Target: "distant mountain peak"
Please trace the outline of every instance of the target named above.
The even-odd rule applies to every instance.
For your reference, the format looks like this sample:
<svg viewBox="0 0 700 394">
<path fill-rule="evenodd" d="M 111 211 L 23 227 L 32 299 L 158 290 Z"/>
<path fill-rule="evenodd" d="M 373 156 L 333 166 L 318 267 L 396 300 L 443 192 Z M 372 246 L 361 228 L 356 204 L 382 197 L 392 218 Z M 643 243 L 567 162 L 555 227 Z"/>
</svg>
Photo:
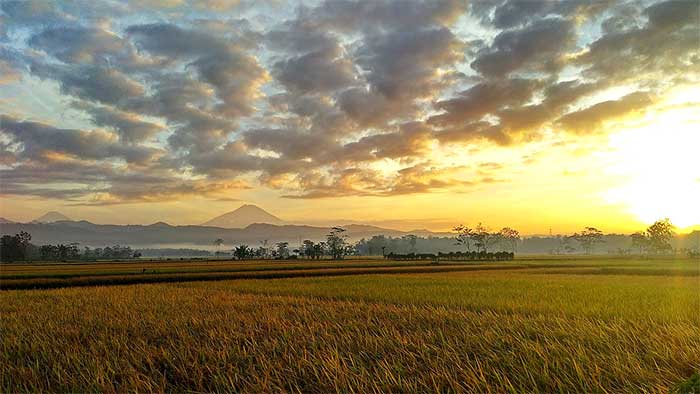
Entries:
<svg viewBox="0 0 700 394">
<path fill-rule="evenodd" d="M 245 204 L 235 210 L 216 217 L 204 223 L 203 226 L 208 226 L 226 228 L 244 228 L 252 224 L 259 223 L 272 224 L 277 225 L 284 224 L 284 221 L 261 208 L 252 204 Z"/>
<path fill-rule="evenodd" d="M 33 222 L 38 223 L 49 223 L 61 221 L 71 221 L 72 219 L 61 213 L 56 211 L 51 211 L 34 220 L 33 221 Z"/>
<path fill-rule="evenodd" d="M 150 225 L 148 226 L 150 227 L 171 227 L 171 225 L 167 223 L 162 221 L 159 221 L 154 223 Z"/>
</svg>

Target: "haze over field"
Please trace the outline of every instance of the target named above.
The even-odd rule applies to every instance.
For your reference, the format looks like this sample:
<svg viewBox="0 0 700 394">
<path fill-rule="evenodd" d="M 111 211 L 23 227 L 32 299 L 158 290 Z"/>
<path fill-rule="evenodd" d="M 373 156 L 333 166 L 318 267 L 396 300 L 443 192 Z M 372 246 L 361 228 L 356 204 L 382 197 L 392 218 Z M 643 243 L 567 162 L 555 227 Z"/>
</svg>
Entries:
<svg viewBox="0 0 700 394">
<path fill-rule="evenodd" d="M 605 231 L 630 233 L 666 216 L 683 231 L 700 227 L 700 132 L 700 12 L 697 0 L 589 1 L 339 0 L 291 2 L 261 1 L 6 1 L 0 1 L 0 218 L 26 223 L 51 210 L 98 224 L 212 224 L 227 227 L 245 224 L 213 218 L 248 202 L 263 206 L 288 222 L 321 225 L 362 223 L 408 231 L 418 228 L 444 232 L 459 223 L 486 222 L 494 228 L 513 226 L 523 234 L 570 233 L 591 224 Z"/>
</svg>

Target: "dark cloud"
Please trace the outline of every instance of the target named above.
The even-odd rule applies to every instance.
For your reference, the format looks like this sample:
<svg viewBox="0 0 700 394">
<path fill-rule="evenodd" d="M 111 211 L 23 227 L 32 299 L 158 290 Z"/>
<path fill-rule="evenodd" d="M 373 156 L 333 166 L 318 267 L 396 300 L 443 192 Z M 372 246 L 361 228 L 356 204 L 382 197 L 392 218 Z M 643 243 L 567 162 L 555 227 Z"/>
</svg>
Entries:
<svg viewBox="0 0 700 394">
<path fill-rule="evenodd" d="M 358 49 L 356 56 L 356 62 L 368 72 L 366 77 L 373 89 L 391 100 L 412 100 L 416 98 L 430 97 L 452 80 L 455 75 L 453 65 L 464 58 L 465 45 L 449 30 L 445 28 L 426 29 L 402 31 L 368 37 L 363 46 Z M 441 66 L 445 69 L 443 73 L 438 71 Z"/>
<path fill-rule="evenodd" d="M 311 10 L 302 9 L 300 17 L 307 19 L 326 29 L 348 32 L 362 31 L 367 32 L 375 32 L 379 30 L 408 30 L 428 26 L 452 25 L 467 7 L 467 2 L 460 0 L 406 0 L 400 1 L 378 0 L 330 0 L 324 2 L 319 6 Z"/>
<path fill-rule="evenodd" d="M 202 80 L 215 87 L 219 99 L 224 102 L 217 106 L 217 111 L 229 117 L 238 117 L 251 114 L 253 109 L 252 102 L 257 96 L 259 87 L 267 79 L 267 74 L 254 57 L 245 53 L 232 42 L 197 30 L 187 30 L 171 24 L 133 25 L 126 30 L 134 39 L 139 48 L 157 56 L 164 56 L 173 61 L 177 60 L 188 61 L 187 65 L 197 70 Z"/>
<path fill-rule="evenodd" d="M 120 37 L 100 29 L 77 27 L 53 27 L 31 37 L 28 43 L 33 47 L 43 50 L 66 63 L 98 63 L 109 64 L 109 57 L 124 51 L 128 45 Z"/>
<path fill-rule="evenodd" d="M 589 133 L 596 132 L 600 126 L 604 121 L 614 119 L 642 110 L 654 103 L 653 97 L 649 94 L 644 92 L 636 92 L 627 95 L 617 100 L 611 100 L 598 103 L 582 110 L 566 114 L 557 121 L 560 126 L 570 131 L 577 133 Z"/>
<path fill-rule="evenodd" d="M 445 112 L 431 117 L 428 122 L 440 126 L 447 126 L 458 123 L 463 124 L 480 120 L 483 116 L 509 106 L 518 106 L 527 102 L 541 85 L 541 81 L 526 79 L 513 79 L 507 80 L 483 82 L 461 92 L 457 97 L 437 102 L 436 108 Z"/>
<path fill-rule="evenodd" d="M 645 9 L 645 14 L 647 15 L 649 28 L 653 30 L 672 30 L 688 26 L 694 26 L 697 28 L 700 21 L 700 5 L 697 1 L 683 0 L 671 0 L 664 2 L 654 4 Z"/>
<path fill-rule="evenodd" d="M 21 144 L 21 149 L 17 155 L 20 159 L 40 160 L 48 153 L 66 154 L 82 159 L 88 159 L 101 160 L 111 158 L 121 158 L 128 162 L 141 163 L 148 161 L 156 153 L 154 149 L 138 146 L 127 146 L 120 143 L 112 134 L 100 131 L 86 131 L 70 129 L 58 129 L 42 123 L 18 120 L 7 115 L 0 115 L 0 131 L 17 143 Z"/>
<path fill-rule="evenodd" d="M 458 143 L 463 144 L 481 140 L 486 140 L 501 145 L 509 145 L 513 142 L 511 136 L 505 132 L 499 124 L 495 124 L 485 121 L 477 121 L 464 124 L 453 125 L 440 129 L 435 133 L 435 137 L 442 143 Z"/>
<path fill-rule="evenodd" d="M 392 119 L 399 118 L 405 118 L 417 111 L 416 106 L 411 102 L 393 101 L 381 94 L 372 90 L 368 90 L 364 88 L 351 88 L 341 93 L 338 98 L 338 105 L 347 116 L 359 125 L 363 127 L 382 127 Z"/>
<path fill-rule="evenodd" d="M 325 154 L 334 147 L 335 141 L 326 135 L 305 133 L 297 130 L 275 129 L 256 129 L 248 132 L 244 135 L 243 141 L 248 147 L 271 151 L 279 154 L 285 158 L 297 160 L 313 158 L 321 154 Z"/>
<path fill-rule="evenodd" d="M 700 4 L 692 1 L 676 1 L 672 0 L 651 5 L 641 12 L 647 16 L 647 23 L 641 27 L 615 14 L 609 18 L 615 18 L 616 27 L 608 29 L 607 33 L 592 43 L 584 53 L 576 59 L 576 63 L 587 68 L 585 74 L 607 80 L 611 83 L 622 84 L 632 81 L 640 81 L 650 86 L 655 87 L 671 78 L 688 78 L 688 82 L 700 76 L 700 47 L 697 42 L 700 35 Z M 624 21 L 633 24 L 625 27 Z"/>
<path fill-rule="evenodd" d="M 58 81 L 61 86 L 61 91 L 65 94 L 88 100 L 92 100 L 107 104 L 116 104 L 126 101 L 131 98 L 141 97 L 145 91 L 144 87 L 138 82 L 116 69 L 97 66 L 57 66 L 34 63 L 31 68 L 32 72 L 39 77 Z"/>
<path fill-rule="evenodd" d="M 85 102 L 74 104 L 75 108 L 83 109 L 91 116 L 93 123 L 99 126 L 110 128 L 117 132 L 121 141 L 125 143 L 136 143 L 146 141 L 158 133 L 164 130 L 164 126 L 145 121 L 137 114 L 121 111 L 117 109 L 104 106 L 97 106 L 89 104 Z"/>
<path fill-rule="evenodd" d="M 616 2 L 609 0 L 579 0 L 557 1 L 533 1 L 509 0 L 499 6 L 495 7 L 492 20 L 489 21 L 497 28 L 504 29 L 526 25 L 539 18 L 543 18 L 549 15 L 555 15 L 576 20 L 585 20 L 603 12 Z M 489 2 L 483 2 L 494 6 L 496 3 Z"/>
<path fill-rule="evenodd" d="M 562 69 L 564 62 L 561 55 L 575 43 L 575 32 L 573 22 L 555 17 L 538 21 L 524 28 L 517 30 L 509 30 L 499 33 L 496 37 L 489 51 L 481 55 L 471 63 L 472 68 L 489 77 L 501 77 L 517 70 L 538 71 L 550 73 Z"/>
<path fill-rule="evenodd" d="M 354 82 L 354 68 L 352 62 L 343 56 L 342 49 L 336 46 L 294 57 L 275 63 L 274 72 L 277 79 L 291 91 L 300 93 L 333 91 L 348 86 Z"/>
<path fill-rule="evenodd" d="M 429 128 L 419 122 L 412 122 L 414 123 L 404 124 L 398 131 L 390 133 L 376 134 L 360 138 L 358 141 L 347 144 L 343 146 L 343 150 L 341 154 L 343 159 L 355 161 L 373 161 L 379 159 L 390 158 L 394 159 L 418 156 L 424 154 L 429 151 L 429 144 L 432 138 Z"/>
</svg>

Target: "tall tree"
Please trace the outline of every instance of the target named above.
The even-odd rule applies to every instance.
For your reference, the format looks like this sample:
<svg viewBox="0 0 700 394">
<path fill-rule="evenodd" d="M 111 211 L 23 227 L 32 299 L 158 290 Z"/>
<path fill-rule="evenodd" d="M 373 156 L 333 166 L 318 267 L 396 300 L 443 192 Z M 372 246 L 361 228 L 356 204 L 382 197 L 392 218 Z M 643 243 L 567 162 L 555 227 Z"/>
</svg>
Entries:
<svg viewBox="0 0 700 394">
<path fill-rule="evenodd" d="M 518 242 L 520 241 L 520 235 L 518 231 L 509 227 L 505 227 L 500 231 L 501 239 L 508 243 L 511 248 L 511 250 L 514 254 L 516 251 Z"/>
<path fill-rule="evenodd" d="M 480 222 L 472 232 L 471 238 L 474 242 L 474 245 L 478 251 L 488 252 L 489 248 L 494 244 L 498 242 L 500 238 L 500 233 L 492 233 L 489 228 L 485 226 Z"/>
<path fill-rule="evenodd" d="M 603 233 L 598 229 L 594 227 L 587 227 L 579 233 L 575 233 L 572 237 L 574 239 L 578 242 L 584 250 L 586 254 L 590 254 L 594 248 L 596 244 L 604 242 L 603 239 Z"/>
<path fill-rule="evenodd" d="M 221 246 L 224 244 L 224 240 L 220 238 L 219 238 L 215 240 L 214 240 L 213 244 L 217 247 L 217 253 L 221 252 L 220 251 Z"/>
<path fill-rule="evenodd" d="M 285 259 L 289 257 L 289 249 L 288 247 L 289 243 L 287 242 L 277 242 L 276 245 L 277 256 L 280 258 Z"/>
<path fill-rule="evenodd" d="M 647 236 L 646 232 L 636 232 L 630 236 L 632 241 L 632 246 L 638 249 L 640 255 L 644 253 L 648 248 L 649 246 L 649 240 Z"/>
<path fill-rule="evenodd" d="M 647 228 L 646 232 L 649 242 L 651 248 L 658 253 L 668 252 L 672 249 L 670 241 L 675 234 L 675 227 L 667 217 L 665 219 L 656 221 L 656 222 Z"/>
<path fill-rule="evenodd" d="M 471 240 L 473 233 L 472 229 L 464 225 L 459 225 L 453 228 L 453 230 L 456 233 L 455 238 L 455 244 L 458 245 L 464 246 L 469 253 L 470 250 Z"/>
<path fill-rule="evenodd" d="M 333 227 L 330 232 L 326 237 L 326 245 L 330 254 L 333 259 L 342 259 L 346 252 L 347 242 L 346 244 L 347 235 L 344 234 L 346 230 L 341 227 Z"/>
<path fill-rule="evenodd" d="M 406 241 L 407 241 L 410 246 L 410 252 L 415 254 L 416 250 L 417 236 L 412 234 L 411 234 L 401 237 Z"/>
</svg>

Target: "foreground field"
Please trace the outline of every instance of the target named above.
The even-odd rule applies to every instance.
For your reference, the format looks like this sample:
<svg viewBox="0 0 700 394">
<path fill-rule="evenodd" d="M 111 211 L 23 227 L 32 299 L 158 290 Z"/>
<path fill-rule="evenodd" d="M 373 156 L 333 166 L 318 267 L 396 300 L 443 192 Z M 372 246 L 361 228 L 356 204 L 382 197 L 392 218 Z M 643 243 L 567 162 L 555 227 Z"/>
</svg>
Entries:
<svg viewBox="0 0 700 394">
<path fill-rule="evenodd" d="M 668 392 L 700 368 L 700 265 L 690 261 L 548 261 L 546 266 L 505 266 L 498 269 L 448 272 L 359 275 L 133 285 L 0 292 L 0 392 L 72 391 L 103 391 L 392 392 Z"/>
</svg>

